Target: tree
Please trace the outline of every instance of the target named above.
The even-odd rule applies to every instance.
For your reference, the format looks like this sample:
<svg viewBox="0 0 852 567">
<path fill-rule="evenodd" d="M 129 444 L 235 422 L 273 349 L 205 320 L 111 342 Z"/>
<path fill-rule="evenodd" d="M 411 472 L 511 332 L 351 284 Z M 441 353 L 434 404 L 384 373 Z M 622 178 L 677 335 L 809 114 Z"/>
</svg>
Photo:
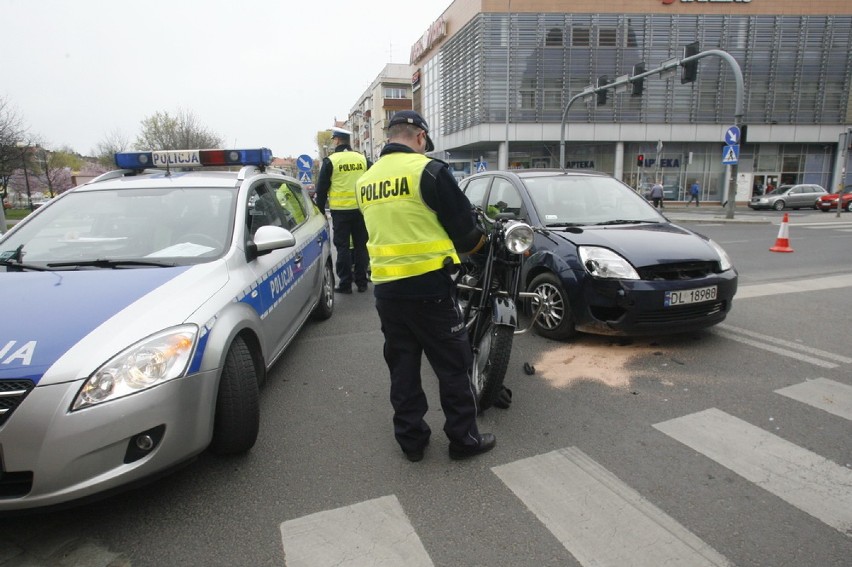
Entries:
<svg viewBox="0 0 852 567">
<path fill-rule="evenodd" d="M 28 134 L 18 113 L 5 98 L 0 97 L 0 191 L 2 198 L 6 199 L 10 180 L 16 170 L 22 167 L 22 161 L 27 156 L 17 144 L 23 141 Z"/>
<path fill-rule="evenodd" d="M 141 124 L 142 130 L 136 139 L 135 146 L 137 150 L 174 150 L 212 148 L 221 147 L 223 142 L 221 137 L 202 126 L 191 111 L 180 110 L 173 116 L 166 112 L 157 112 L 153 115 L 142 120 Z"/>
<path fill-rule="evenodd" d="M 123 134 L 120 130 L 116 129 L 107 134 L 105 138 L 98 143 L 94 152 L 98 162 L 106 168 L 113 168 L 115 165 L 114 154 L 127 151 L 131 146 L 129 138 Z"/>
<path fill-rule="evenodd" d="M 321 159 L 328 156 L 334 148 L 332 146 L 332 135 L 330 130 L 321 130 L 317 132 L 316 140 L 319 151 L 319 155 Z"/>
<path fill-rule="evenodd" d="M 72 188 L 72 171 L 80 170 L 84 164 L 84 160 L 77 155 L 69 148 L 66 147 L 52 152 L 44 148 L 37 148 L 36 153 L 38 164 L 40 168 L 39 177 L 44 184 L 51 198 L 60 193 Z"/>
</svg>

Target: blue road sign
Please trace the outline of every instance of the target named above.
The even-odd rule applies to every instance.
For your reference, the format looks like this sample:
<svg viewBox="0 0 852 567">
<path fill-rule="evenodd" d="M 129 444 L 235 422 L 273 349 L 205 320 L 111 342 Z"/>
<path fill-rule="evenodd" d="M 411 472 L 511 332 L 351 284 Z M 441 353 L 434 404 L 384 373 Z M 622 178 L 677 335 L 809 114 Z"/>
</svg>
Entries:
<svg viewBox="0 0 852 567">
<path fill-rule="evenodd" d="M 727 165 L 733 165 L 738 163 L 738 158 L 740 146 L 736 145 L 728 145 L 723 149 L 722 154 L 722 164 Z"/>
<path fill-rule="evenodd" d="M 310 171 L 313 165 L 313 161 L 311 157 L 303 154 L 297 158 L 297 168 L 301 171 Z"/>
<path fill-rule="evenodd" d="M 480 162 L 475 162 L 475 169 L 476 173 L 483 172 L 487 171 L 488 162 L 482 161 Z"/>
<path fill-rule="evenodd" d="M 740 129 L 736 126 L 731 126 L 726 130 L 725 135 L 725 143 L 729 146 L 738 146 L 740 142 Z"/>
<path fill-rule="evenodd" d="M 302 183 L 311 183 L 312 177 L 311 178 L 311 173 L 307 171 L 304 171 L 300 173 L 299 177 L 299 181 Z"/>
</svg>

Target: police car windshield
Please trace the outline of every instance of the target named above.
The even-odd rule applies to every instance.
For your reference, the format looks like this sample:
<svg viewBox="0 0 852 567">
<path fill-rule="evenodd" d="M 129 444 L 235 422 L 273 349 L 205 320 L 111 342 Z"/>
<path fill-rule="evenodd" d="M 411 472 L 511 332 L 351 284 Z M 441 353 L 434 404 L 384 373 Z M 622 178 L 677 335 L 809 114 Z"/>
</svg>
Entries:
<svg viewBox="0 0 852 567">
<path fill-rule="evenodd" d="M 222 256 L 230 246 L 234 225 L 236 190 L 223 188 L 151 188 L 87 191 L 70 193 L 44 207 L 3 242 L 2 250 L 14 250 L 23 245 L 21 256 L 12 260 L 51 268 L 81 266 L 100 268 L 183 265 L 207 262 Z"/>
</svg>

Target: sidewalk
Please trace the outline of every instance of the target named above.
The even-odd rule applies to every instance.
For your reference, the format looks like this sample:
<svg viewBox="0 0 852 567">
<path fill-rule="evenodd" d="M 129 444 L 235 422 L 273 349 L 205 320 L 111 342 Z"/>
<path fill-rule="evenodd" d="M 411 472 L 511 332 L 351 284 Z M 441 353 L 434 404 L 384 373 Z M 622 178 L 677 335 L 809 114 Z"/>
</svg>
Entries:
<svg viewBox="0 0 852 567">
<path fill-rule="evenodd" d="M 660 212 L 672 221 L 713 222 L 766 224 L 775 222 L 775 218 L 779 214 L 763 215 L 751 210 L 744 204 L 737 204 L 732 219 L 727 218 L 728 210 L 717 203 L 704 203 L 697 207 L 693 205 L 688 205 L 684 202 L 670 201 L 664 203 Z"/>
</svg>

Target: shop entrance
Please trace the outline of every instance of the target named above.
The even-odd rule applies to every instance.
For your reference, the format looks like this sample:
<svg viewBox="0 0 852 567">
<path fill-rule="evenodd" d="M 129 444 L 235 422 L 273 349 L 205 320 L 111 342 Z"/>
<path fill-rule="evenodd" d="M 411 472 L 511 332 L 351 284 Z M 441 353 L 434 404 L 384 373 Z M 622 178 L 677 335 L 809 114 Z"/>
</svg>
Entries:
<svg viewBox="0 0 852 567">
<path fill-rule="evenodd" d="M 752 191 L 752 196 L 757 196 L 766 194 L 768 191 L 777 187 L 779 182 L 779 174 L 756 174 L 754 177 Z"/>
</svg>

